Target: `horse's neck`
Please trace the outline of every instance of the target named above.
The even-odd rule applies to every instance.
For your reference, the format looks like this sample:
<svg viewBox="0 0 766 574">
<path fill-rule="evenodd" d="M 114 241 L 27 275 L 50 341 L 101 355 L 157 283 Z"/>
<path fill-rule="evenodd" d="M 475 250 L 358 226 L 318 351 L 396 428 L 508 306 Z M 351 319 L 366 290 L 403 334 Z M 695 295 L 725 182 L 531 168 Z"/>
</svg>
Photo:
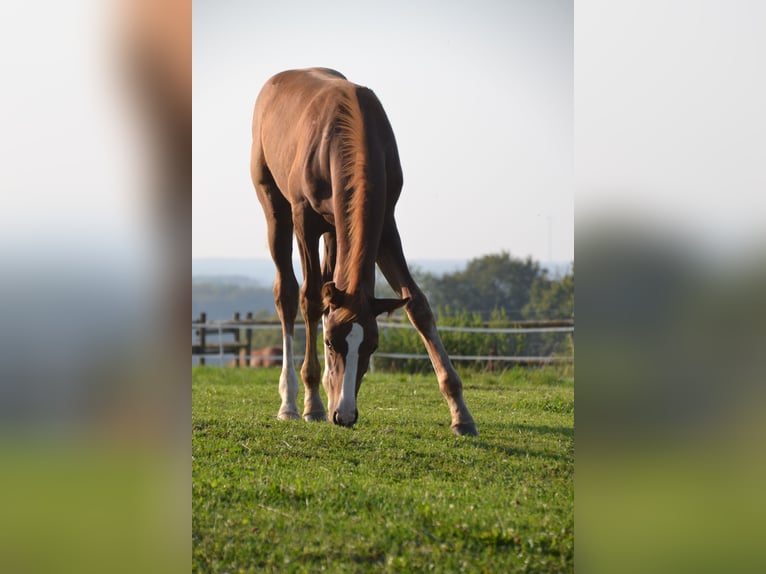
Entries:
<svg viewBox="0 0 766 574">
<path fill-rule="evenodd" d="M 365 294 L 370 296 L 374 296 L 375 279 L 375 260 L 374 256 L 370 250 L 366 250 L 361 258 L 353 250 L 346 252 L 347 256 L 342 256 L 340 249 L 334 275 L 334 280 L 339 288 L 349 294 Z"/>
<path fill-rule="evenodd" d="M 350 225 L 345 216 L 342 221 L 336 221 L 336 231 L 338 244 L 337 257 L 334 279 L 338 287 L 351 294 L 363 293 L 374 297 L 375 277 L 375 262 L 380 235 L 379 229 L 374 212 L 361 213 L 347 212 L 346 217 L 357 219 Z M 358 202 L 355 209 L 364 210 L 364 206 L 369 206 L 368 202 Z"/>
<path fill-rule="evenodd" d="M 385 206 L 385 188 L 381 150 L 365 130 L 365 122 L 375 119 L 368 117 L 363 121 L 364 112 L 357 99 L 358 89 L 352 96 L 342 101 L 339 123 L 343 131 L 338 148 L 341 168 L 336 171 L 343 184 L 334 187 L 335 219 L 338 247 L 335 280 L 351 293 L 366 293 L 374 297 L 375 275 L 375 261 L 382 228 L 382 219 Z"/>
</svg>

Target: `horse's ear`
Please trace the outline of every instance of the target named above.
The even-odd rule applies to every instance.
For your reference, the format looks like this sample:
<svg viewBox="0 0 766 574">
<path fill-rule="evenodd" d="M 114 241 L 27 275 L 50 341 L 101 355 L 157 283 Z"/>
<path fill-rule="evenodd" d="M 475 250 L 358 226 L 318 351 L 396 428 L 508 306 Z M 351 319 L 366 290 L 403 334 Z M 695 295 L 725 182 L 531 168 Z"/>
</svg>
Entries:
<svg viewBox="0 0 766 574">
<path fill-rule="evenodd" d="M 345 298 L 345 293 L 337 288 L 334 282 L 326 282 L 322 288 L 322 297 L 324 308 L 325 310 L 337 308 L 341 306 Z"/>
<path fill-rule="evenodd" d="M 383 313 L 388 313 L 389 315 L 397 309 L 402 307 L 408 303 L 410 299 L 409 298 L 399 299 L 379 299 L 373 299 L 372 306 L 373 314 L 377 316 Z"/>
</svg>

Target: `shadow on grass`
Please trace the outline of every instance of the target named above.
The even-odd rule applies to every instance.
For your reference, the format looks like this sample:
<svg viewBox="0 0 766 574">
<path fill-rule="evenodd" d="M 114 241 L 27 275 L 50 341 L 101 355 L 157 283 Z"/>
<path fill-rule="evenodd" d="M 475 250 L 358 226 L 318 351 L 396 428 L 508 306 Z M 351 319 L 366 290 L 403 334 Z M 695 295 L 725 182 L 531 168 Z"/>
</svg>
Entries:
<svg viewBox="0 0 766 574">
<path fill-rule="evenodd" d="M 574 462 L 573 453 L 552 452 L 544 448 L 530 448 L 526 443 L 532 438 L 539 437 L 543 440 L 548 440 L 552 437 L 556 437 L 573 442 L 574 436 L 574 429 L 570 427 L 560 426 L 510 424 L 487 423 L 480 428 L 480 437 L 473 439 L 467 439 L 472 444 L 479 448 L 505 455 L 515 457 L 529 457 L 553 460 L 560 462 Z"/>
<path fill-rule="evenodd" d="M 527 425 L 513 424 L 511 425 L 504 425 L 512 431 L 512 432 L 516 430 L 529 431 L 538 434 L 549 434 L 558 435 L 565 438 L 574 439 L 574 428 L 561 426 L 551 426 L 541 425 L 543 426 Z"/>
</svg>

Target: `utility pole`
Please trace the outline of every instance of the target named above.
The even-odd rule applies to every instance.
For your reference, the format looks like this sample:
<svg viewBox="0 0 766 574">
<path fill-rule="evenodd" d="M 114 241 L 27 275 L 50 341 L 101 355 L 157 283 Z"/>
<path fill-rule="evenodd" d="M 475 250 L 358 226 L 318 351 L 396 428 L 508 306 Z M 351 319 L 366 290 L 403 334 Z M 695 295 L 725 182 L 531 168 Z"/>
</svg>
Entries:
<svg viewBox="0 0 766 574">
<path fill-rule="evenodd" d="M 549 214 L 547 217 L 548 229 L 548 262 L 551 263 L 553 262 L 552 253 L 552 218 Z"/>
</svg>

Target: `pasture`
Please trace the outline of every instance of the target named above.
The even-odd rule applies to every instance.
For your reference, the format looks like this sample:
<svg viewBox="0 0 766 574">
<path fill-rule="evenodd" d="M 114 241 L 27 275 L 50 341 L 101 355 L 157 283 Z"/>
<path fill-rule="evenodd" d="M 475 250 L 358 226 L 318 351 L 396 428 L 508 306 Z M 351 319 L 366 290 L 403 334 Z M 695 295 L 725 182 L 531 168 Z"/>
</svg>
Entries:
<svg viewBox="0 0 766 574">
<path fill-rule="evenodd" d="M 359 393 L 359 421 L 352 430 L 321 423 L 277 422 L 279 369 L 229 369 L 197 367 L 192 370 L 193 538 L 192 571 L 201 572 L 568 572 L 574 569 L 574 382 L 555 369 L 513 370 L 495 374 L 463 374 L 466 401 L 478 424 L 479 438 L 452 436 L 449 412 L 433 375 L 368 373 Z M 298 402 L 302 407 L 302 384 Z"/>
</svg>

